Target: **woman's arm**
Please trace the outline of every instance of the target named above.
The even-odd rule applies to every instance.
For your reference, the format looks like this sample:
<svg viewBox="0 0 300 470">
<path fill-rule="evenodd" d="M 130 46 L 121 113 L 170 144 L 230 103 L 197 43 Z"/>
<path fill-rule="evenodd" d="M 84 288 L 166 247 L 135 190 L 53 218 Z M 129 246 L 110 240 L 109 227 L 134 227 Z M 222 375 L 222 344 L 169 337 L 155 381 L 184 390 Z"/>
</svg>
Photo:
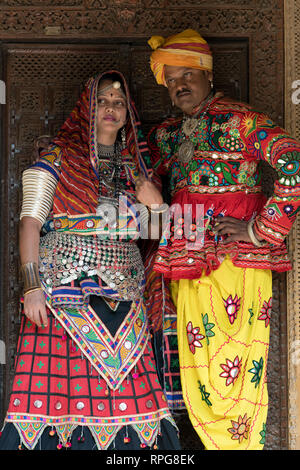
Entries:
<svg viewBox="0 0 300 470">
<path fill-rule="evenodd" d="M 136 182 L 136 196 L 138 201 L 144 205 L 149 209 L 148 230 L 148 234 L 150 239 L 159 239 L 161 236 L 164 224 L 163 221 L 164 220 L 163 216 L 168 210 L 168 205 L 164 203 L 162 195 L 160 191 L 153 182 L 149 181 L 142 175 L 140 175 Z"/>
<path fill-rule="evenodd" d="M 24 283 L 24 312 L 27 317 L 39 326 L 47 326 L 47 317 L 44 294 L 41 288 L 38 265 L 39 261 L 39 253 L 40 231 L 50 212 L 60 172 L 61 150 L 58 146 L 53 146 L 42 154 L 38 160 L 34 165 L 23 172 L 22 181 L 23 193 L 22 208 L 20 217 L 19 234 L 19 243 L 20 257 L 22 268 L 21 267 Z"/>
<path fill-rule="evenodd" d="M 36 218 L 25 216 L 20 220 L 19 233 L 19 247 L 23 276 L 30 275 L 34 275 L 38 278 L 38 266 L 39 250 L 40 232 L 42 224 Z M 44 293 L 41 288 L 35 288 L 31 291 L 30 290 L 24 292 L 24 312 L 27 318 L 28 318 L 38 326 L 41 327 L 42 325 L 47 326 L 47 316 Z"/>
</svg>

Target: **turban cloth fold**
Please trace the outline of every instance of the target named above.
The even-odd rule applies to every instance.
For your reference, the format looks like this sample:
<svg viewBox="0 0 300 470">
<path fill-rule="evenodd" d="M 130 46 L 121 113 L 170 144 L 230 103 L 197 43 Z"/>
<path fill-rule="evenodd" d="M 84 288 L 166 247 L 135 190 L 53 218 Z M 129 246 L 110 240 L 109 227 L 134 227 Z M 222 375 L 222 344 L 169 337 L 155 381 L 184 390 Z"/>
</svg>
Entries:
<svg viewBox="0 0 300 470">
<path fill-rule="evenodd" d="M 164 75 L 164 65 L 178 66 L 203 70 L 212 71 L 213 64 L 212 53 L 207 43 L 199 33 L 191 29 L 189 29 L 177 34 L 169 37 L 165 39 L 161 36 L 153 36 L 149 39 L 148 43 L 153 50 L 150 59 L 150 66 L 157 82 L 159 84 L 166 86 Z"/>
</svg>

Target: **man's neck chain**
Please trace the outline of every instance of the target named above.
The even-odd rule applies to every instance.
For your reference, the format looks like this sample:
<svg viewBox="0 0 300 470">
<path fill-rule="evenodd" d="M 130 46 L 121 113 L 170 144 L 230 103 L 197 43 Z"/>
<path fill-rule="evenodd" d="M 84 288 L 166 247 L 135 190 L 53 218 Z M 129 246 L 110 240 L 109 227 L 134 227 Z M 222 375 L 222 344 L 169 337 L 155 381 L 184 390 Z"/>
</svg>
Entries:
<svg viewBox="0 0 300 470">
<path fill-rule="evenodd" d="M 195 144 L 191 140 L 195 134 L 199 127 L 202 121 L 206 116 L 209 109 L 211 103 L 214 97 L 213 93 L 210 93 L 208 97 L 206 98 L 197 112 L 195 116 L 191 117 L 185 115 L 182 122 L 181 131 L 184 141 L 179 145 L 178 156 L 180 163 L 188 163 L 193 157 L 195 148 Z"/>
</svg>

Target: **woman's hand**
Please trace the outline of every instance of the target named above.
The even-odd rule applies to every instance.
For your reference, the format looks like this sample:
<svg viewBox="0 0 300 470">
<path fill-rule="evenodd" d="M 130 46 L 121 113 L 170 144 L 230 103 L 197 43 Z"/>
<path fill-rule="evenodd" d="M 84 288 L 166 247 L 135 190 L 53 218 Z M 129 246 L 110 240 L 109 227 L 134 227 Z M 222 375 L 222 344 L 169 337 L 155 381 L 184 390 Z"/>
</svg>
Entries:
<svg viewBox="0 0 300 470">
<path fill-rule="evenodd" d="M 33 152 L 31 156 L 31 164 L 33 164 L 40 160 L 40 152 L 44 150 L 49 150 L 50 146 L 51 138 L 49 135 L 43 135 L 45 136 L 41 136 L 36 139 L 35 138 Z"/>
<path fill-rule="evenodd" d="M 140 202 L 146 206 L 155 208 L 163 204 L 163 199 L 161 194 L 157 187 L 149 180 L 146 179 L 144 175 L 139 175 L 139 176 L 136 182 L 136 196 L 139 202 Z"/>
<path fill-rule="evenodd" d="M 235 241 L 242 241 L 252 243 L 248 233 L 248 221 L 241 220 L 231 217 L 226 216 L 222 217 L 217 217 L 216 222 L 214 228 L 215 233 L 219 236 L 227 235 L 227 237 L 223 242 L 224 244 L 228 244 Z"/>
<path fill-rule="evenodd" d="M 37 290 L 24 295 L 24 312 L 27 318 L 37 325 L 39 327 L 43 326 L 47 327 L 48 324 L 46 307 L 45 298 L 44 294 L 42 290 Z"/>
</svg>

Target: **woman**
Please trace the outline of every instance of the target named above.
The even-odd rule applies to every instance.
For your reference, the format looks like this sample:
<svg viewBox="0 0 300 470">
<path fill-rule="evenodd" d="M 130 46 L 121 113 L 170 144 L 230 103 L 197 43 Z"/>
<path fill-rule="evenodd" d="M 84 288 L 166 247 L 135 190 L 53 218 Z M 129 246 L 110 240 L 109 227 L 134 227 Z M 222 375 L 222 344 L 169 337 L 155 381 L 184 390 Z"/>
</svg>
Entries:
<svg viewBox="0 0 300 470">
<path fill-rule="evenodd" d="M 147 217 L 145 205 L 136 206 L 137 196 L 148 206 L 158 207 L 163 202 L 160 193 L 150 180 L 142 196 L 134 187 L 138 179 L 143 181 L 149 178 L 147 147 L 140 138 L 136 113 L 130 98 L 126 82 L 119 72 L 112 72 L 89 80 L 75 108 L 53 141 L 53 145 L 23 176 L 23 202 L 20 226 L 20 254 L 24 279 L 24 313 L 16 360 L 16 372 L 9 407 L 0 441 L 0 448 L 55 449 L 65 447 L 75 449 L 138 449 L 142 448 L 179 449 L 177 429 L 168 409 L 157 377 L 143 300 L 144 274 L 141 258 L 135 242 Z"/>
</svg>

